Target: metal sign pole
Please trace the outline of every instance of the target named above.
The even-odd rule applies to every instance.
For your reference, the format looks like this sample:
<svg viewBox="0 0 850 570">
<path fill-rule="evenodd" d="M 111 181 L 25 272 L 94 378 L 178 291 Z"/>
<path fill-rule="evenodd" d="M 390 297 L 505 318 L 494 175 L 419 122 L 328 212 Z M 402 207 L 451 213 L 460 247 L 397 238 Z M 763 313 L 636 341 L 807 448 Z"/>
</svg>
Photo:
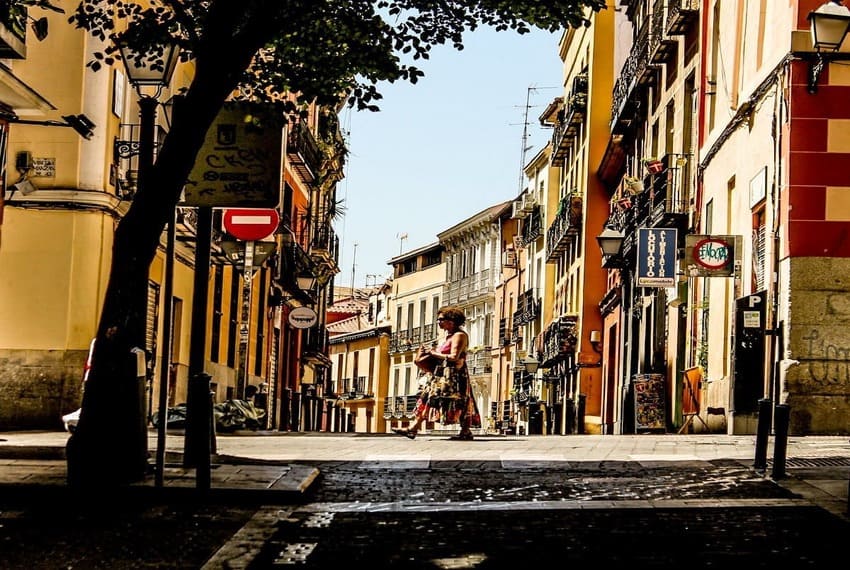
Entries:
<svg viewBox="0 0 850 570">
<path fill-rule="evenodd" d="M 248 375 L 248 351 L 250 308 L 251 304 L 254 255 L 254 241 L 245 241 L 245 248 L 243 272 L 242 305 L 240 324 L 239 353 L 239 361 L 236 366 L 237 374 L 237 399 L 244 399 Z"/>
</svg>

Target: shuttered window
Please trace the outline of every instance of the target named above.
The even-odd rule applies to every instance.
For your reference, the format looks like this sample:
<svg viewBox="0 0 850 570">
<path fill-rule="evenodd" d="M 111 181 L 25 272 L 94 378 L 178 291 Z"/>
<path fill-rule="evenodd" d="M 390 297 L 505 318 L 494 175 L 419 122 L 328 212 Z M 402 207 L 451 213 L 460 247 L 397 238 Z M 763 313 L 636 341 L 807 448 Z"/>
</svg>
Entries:
<svg viewBox="0 0 850 570">
<path fill-rule="evenodd" d="M 760 291 L 766 289 L 766 270 L 765 266 L 766 262 L 766 227 L 763 222 L 757 227 L 753 229 L 752 257 L 753 287 L 753 291 Z"/>
<path fill-rule="evenodd" d="M 160 285 L 152 281 L 149 281 L 147 296 L 146 326 L 145 335 L 146 350 L 148 356 L 147 361 L 148 371 L 155 369 L 157 341 L 157 328 Z"/>
</svg>

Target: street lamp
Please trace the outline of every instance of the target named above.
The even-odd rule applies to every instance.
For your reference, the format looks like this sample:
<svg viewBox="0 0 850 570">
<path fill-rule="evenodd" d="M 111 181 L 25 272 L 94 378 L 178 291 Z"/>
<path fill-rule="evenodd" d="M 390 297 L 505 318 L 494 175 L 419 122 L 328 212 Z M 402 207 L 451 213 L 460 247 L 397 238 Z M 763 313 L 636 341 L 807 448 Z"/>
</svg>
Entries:
<svg viewBox="0 0 850 570">
<path fill-rule="evenodd" d="M 522 361 L 521 364 L 525 372 L 533 376 L 537 371 L 539 367 L 539 362 L 533 356 L 529 356 Z"/>
<path fill-rule="evenodd" d="M 839 50 L 850 28 L 850 9 L 842 5 L 842 0 L 832 0 L 823 4 L 818 8 L 808 14 L 807 18 L 811 23 L 810 27 L 813 47 L 818 55 L 813 63 L 810 68 L 808 88 L 809 93 L 816 93 L 818 80 L 827 59 L 834 59 L 833 54 Z"/>
<path fill-rule="evenodd" d="M 163 88 L 169 85 L 178 59 L 179 49 L 176 45 L 167 45 L 154 49 L 153 53 L 161 53 L 162 60 L 153 56 L 149 57 L 132 49 L 127 44 L 121 44 L 120 49 L 129 82 L 139 95 L 140 121 L 138 165 L 138 187 L 140 191 L 147 191 L 148 180 L 153 163 L 154 135 L 158 98 Z M 161 487 L 164 483 L 164 464 L 167 416 L 167 389 L 171 363 L 171 333 L 174 259 L 175 255 L 175 217 L 173 211 L 168 223 L 164 281 L 163 285 L 165 304 L 163 316 L 163 326 L 162 359 L 160 369 L 159 398 L 159 422 L 157 436 L 157 452 L 156 456 L 155 485 Z M 156 88 L 155 95 L 144 94 L 142 89 L 147 86 Z"/>
<path fill-rule="evenodd" d="M 611 260 L 617 259 L 620 253 L 625 236 L 625 233 L 610 226 L 606 226 L 602 233 L 596 237 L 598 243 L 603 256 L 603 267 L 608 267 Z"/>
<path fill-rule="evenodd" d="M 317 277 L 312 274 L 304 274 L 296 277 L 296 281 L 299 289 L 304 292 L 310 294 L 314 291 L 317 281 Z"/>
</svg>

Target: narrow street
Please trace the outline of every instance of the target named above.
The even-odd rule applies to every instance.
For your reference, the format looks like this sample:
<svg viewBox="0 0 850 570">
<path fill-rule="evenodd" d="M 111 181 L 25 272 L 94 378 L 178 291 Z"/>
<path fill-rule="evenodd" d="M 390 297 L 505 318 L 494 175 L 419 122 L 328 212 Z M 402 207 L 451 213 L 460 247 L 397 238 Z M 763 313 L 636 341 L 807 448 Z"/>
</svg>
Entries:
<svg viewBox="0 0 850 570">
<path fill-rule="evenodd" d="M 389 435 L 335 434 L 257 434 L 220 437 L 212 471 L 228 474 L 214 479 L 213 492 L 203 498 L 167 479 L 166 489 L 136 488 L 121 494 L 74 497 L 61 478 L 65 463 L 57 458 L 66 434 L 5 435 L 0 443 L 0 568 L 338 568 L 341 562 L 378 568 L 502 568 L 511 564 L 626 563 L 635 568 L 666 568 L 682 565 L 770 568 L 790 563 L 806 567 L 830 567 L 842 556 L 850 522 L 847 516 L 850 440 L 838 437 L 794 437 L 788 443 L 786 476 L 773 480 L 771 459 L 766 473 L 752 469 L 753 437 L 743 436 L 673 436 L 479 437 L 470 442 L 451 442 L 442 434 L 427 434 L 413 441 Z M 299 498 L 248 488 L 265 472 L 274 473 L 284 467 L 293 473 L 319 470 Z M 4 474 L 21 466 L 33 471 L 29 483 L 11 484 Z M 169 437 L 169 452 L 179 449 L 180 437 Z"/>
</svg>

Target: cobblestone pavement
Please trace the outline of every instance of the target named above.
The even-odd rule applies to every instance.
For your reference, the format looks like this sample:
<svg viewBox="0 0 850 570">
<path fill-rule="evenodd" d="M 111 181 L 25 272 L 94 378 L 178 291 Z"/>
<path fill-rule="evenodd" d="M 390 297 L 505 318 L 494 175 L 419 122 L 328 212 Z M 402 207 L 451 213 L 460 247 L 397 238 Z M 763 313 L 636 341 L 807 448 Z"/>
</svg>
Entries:
<svg viewBox="0 0 850 570">
<path fill-rule="evenodd" d="M 590 462 L 537 462 L 518 471 L 493 462 L 436 461 L 420 468 L 379 462 L 314 462 L 322 474 L 311 489 L 308 504 L 293 507 L 261 509 L 245 529 L 253 529 L 255 544 L 243 536 L 217 553 L 204 568 L 338 568 L 341 562 L 372 568 L 504 568 L 514 564 L 567 564 L 573 562 L 601 565 L 626 562 L 631 568 L 670 568 L 683 565 L 769 568 L 790 563 L 807 567 L 823 567 L 842 556 L 841 542 L 850 530 L 849 522 L 812 505 L 736 460 L 643 463 L 616 461 Z"/>
</svg>

